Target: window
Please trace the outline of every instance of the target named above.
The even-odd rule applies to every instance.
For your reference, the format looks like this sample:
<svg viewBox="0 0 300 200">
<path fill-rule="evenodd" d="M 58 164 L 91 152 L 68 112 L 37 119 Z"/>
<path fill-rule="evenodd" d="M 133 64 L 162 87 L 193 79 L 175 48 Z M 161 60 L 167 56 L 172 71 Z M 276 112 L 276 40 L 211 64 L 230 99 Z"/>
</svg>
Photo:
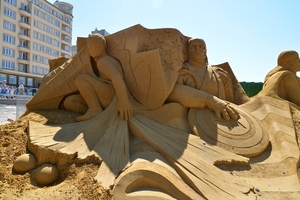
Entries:
<svg viewBox="0 0 300 200">
<path fill-rule="evenodd" d="M 52 18 L 53 17 L 49 16 L 48 15 L 47 20 L 49 23 L 52 23 Z"/>
<path fill-rule="evenodd" d="M 37 55 L 33 54 L 32 57 L 33 61 L 37 61 Z"/>
<path fill-rule="evenodd" d="M 42 34 L 40 34 L 40 40 L 43 41 L 44 41 L 44 35 Z"/>
<path fill-rule="evenodd" d="M 12 36 L 4 33 L 3 36 L 3 41 L 8 43 L 15 44 L 15 37 Z"/>
<path fill-rule="evenodd" d="M 59 47 L 59 42 L 58 41 L 54 39 L 54 45 L 58 47 Z"/>
<path fill-rule="evenodd" d="M 28 60 L 28 57 L 26 52 L 19 52 L 19 59 L 26 60 Z"/>
<path fill-rule="evenodd" d="M 44 73 L 47 74 L 49 73 L 49 69 L 44 69 Z"/>
<path fill-rule="evenodd" d="M 53 55 L 56 57 L 60 56 L 59 55 L 58 51 L 54 50 L 53 51 Z"/>
<path fill-rule="evenodd" d="M 43 52 L 44 52 L 44 46 L 40 45 L 40 51 Z"/>
<path fill-rule="evenodd" d="M 40 63 L 44 63 L 44 57 L 40 56 Z"/>
<path fill-rule="evenodd" d="M 4 15 L 5 15 L 13 19 L 16 19 L 16 12 L 11 10 L 7 8 L 4 8 Z"/>
<path fill-rule="evenodd" d="M 41 12 L 41 18 L 45 19 L 45 13 L 43 12 Z"/>
<path fill-rule="evenodd" d="M 28 31 L 28 29 L 22 28 L 20 28 L 20 34 L 22 35 L 29 36 Z"/>
<path fill-rule="evenodd" d="M 52 28 L 47 26 L 47 31 L 48 33 L 52 33 Z"/>
<path fill-rule="evenodd" d="M 19 71 L 22 72 L 27 72 L 27 65 L 25 64 L 19 64 Z"/>
<path fill-rule="evenodd" d="M 39 68 L 39 74 L 43 74 L 43 68 Z"/>
<path fill-rule="evenodd" d="M 44 30 L 44 24 L 42 22 L 40 25 L 40 29 Z"/>
<path fill-rule="evenodd" d="M 48 64 L 49 64 L 49 59 L 47 58 L 45 58 L 45 63 Z"/>
<path fill-rule="evenodd" d="M 36 7 L 34 10 L 34 13 L 37 17 L 39 15 L 39 11 Z"/>
<path fill-rule="evenodd" d="M 22 40 L 20 40 L 19 44 L 21 47 L 25 47 L 28 48 L 28 41 Z"/>
<path fill-rule="evenodd" d="M 38 21 L 36 20 L 34 20 L 34 26 L 37 27 L 38 27 Z"/>
<path fill-rule="evenodd" d="M 7 21 L 4 20 L 3 26 L 4 28 L 15 32 L 16 28 L 16 25 Z"/>
<path fill-rule="evenodd" d="M 33 43 L 33 49 L 36 50 L 37 50 L 38 47 L 36 46 L 38 46 L 37 43 Z"/>
<path fill-rule="evenodd" d="M 3 60 L 2 63 L 2 68 L 5 69 L 9 69 L 14 70 L 14 62 Z"/>
<path fill-rule="evenodd" d="M 60 37 L 60 32 L 56 30 L 54 30 L 54 35 L 58 37 Z"/>
<path fill-rule="evenodd" d="M 34 36 L 33 36 L 36 40 L 38 38 L 38 34 L 35 30 L 34 32 Z"/>
<path fill-rule="evenodd" d="M 32 73 L 37 73 L 37 67 L 36 66 L 32 66 Z"/>
<path fill-rule="evenodd" d="M 29 12 L 30 12 L 29 7 L 27 6 L 23 3 L 21 3 L 21 9 L 26 11 Z"/>
<path fill-rule="evenodd" d="M 17 84 L 16 80 L 17 80 L 15 75 L 9 75 L 8 82 L 10 84 Z"/>
<path fill-rule="evenodd" d="M 52 50 L 50 48 L 46 48 L 46 53 L 50 55 L 52 54 Z"/>
<path fill-rule="evenodd" d="M 6 0 L 4 1 L 14 6 L 16 6 L 16 0 Z"/>
<path fill-rule="evenodd" d="M 29 21 L 27 17 L 21 16 L 20 17 L 20 22 L 22 22 L 28 24 L 30 23 L 27 21 Z"/>
<path fill-rule="evenodd" d="M 5 74 L 0 74 L 0 80 L 1 84 L 4 80 L 7 80 L 7 75 Z"/>
<path fill-rule="evenodd" d="M 33 86 L 33 78 L 27 78 L 27 86 Z"/>
<path fill-rule="evenodd" d="M 60 27 L 60 22 L 59 21 L 55 19 L 54 22 L 55 26 Z"/>
<path fill-rule="evenodd" d="M 47 36 L 46 41 L 47 43 L 52 44 L 52 38 L 48 37 Z"/>
<path fill-rule="evenodd" d="M 3 52 L 2 50 L 3 55 L 5 55 L 13 57 L 15 56 L 15 51 L 12 49 L 5 47 L 3 47 Z"/>
<path fill-rule="evenodd" d="M 22 84 L 26 85 L 26 78 L 24 77 L 19 76 L 18 79 L 18 83 L 24 83 Z"/>
</svg>

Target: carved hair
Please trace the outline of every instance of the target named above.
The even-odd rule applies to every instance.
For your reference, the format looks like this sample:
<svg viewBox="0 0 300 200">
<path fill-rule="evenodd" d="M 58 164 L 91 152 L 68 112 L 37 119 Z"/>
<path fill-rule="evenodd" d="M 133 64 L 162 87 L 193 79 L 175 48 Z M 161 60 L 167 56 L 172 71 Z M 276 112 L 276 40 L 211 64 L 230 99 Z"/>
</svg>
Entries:
<svg viewBox="0 0 300 200">
<path fill-rule="evenodd" d="M 87 39 L 87 43 L 96 43 L 100 41 L 103 42 L 104 45 L 106 45 L 106 39 L 102 35 L 98 33 L 93 33 L 95 34 L 89 34 L 89 37 Z"/>
</svg>

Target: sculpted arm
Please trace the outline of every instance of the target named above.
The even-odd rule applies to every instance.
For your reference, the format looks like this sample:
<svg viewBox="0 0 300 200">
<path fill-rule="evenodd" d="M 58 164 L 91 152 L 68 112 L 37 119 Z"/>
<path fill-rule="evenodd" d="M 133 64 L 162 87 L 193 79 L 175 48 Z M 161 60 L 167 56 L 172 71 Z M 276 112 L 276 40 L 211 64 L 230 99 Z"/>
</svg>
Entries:
<svg viewBox="0 0 300 200">
<path fill-rule="evenodd" d="M 118 104 L 116 110 L 116 115 L 120 115 L 121 120 L 122 119 L 127 120 L 133 115 L 132 107 L 129 100 L 129 92 L 126 84 L 121 73 L 118 71 L 116 67 L 117 67 L 115 62 L 110 62 L 109 58 L 108 60 L 99 60 L 97 64 L 98 67 L 100 71 L 100 73 L 104 74 L 107 78 L 111 80 L 114 88 L 116 92 L 116 95 L 118 100 Z"/>
<path fill-rule="evenodd" d="M 177 102 L 188 108 L 203 108 L 207 107 L 215 112 L 217 118 L 221 118 L 222 116 L 225 120 L 236 119 L 237 119 L 237 113 L 234 109 L 229 106 L 227 102 L 220 99 L 203 91 L 192 88 L 191 87 L 180 84 L 177 83 L 168 98 L 168 101 L 175 102 Z"/>
</svg>

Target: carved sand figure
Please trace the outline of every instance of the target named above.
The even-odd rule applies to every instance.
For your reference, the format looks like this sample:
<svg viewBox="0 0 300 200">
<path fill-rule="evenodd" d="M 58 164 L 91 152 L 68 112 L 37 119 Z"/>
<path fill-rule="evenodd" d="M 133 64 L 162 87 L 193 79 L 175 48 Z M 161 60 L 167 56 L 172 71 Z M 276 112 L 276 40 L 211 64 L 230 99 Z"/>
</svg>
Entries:
<svg viewBox="0 0 300 200">
<path fill-rule="evenodd" d="M 39 90 L 27 105 L 28 112 L 40 109 L 60 109 L 63 103 L 74 94 L 80 94 L 92 111 L 92 107 L 85 98 L 90 96 L 82 91 L 80 83 L 92 83 L 91 92 L 103 110 L 101 109 L 76 123 L 46 125 L 29 121 L 28 126 L 28 149 L 36 156 L 36 166 L 41 166 L 46 163 L 51 163 L 59 170 L 73 163 L 95 162 L 99 164 L 98 174 L 93 178 L 108 190 L 112 190 L 115 199 L 229 199 L 257 199 L 260 195 L 264 199 L 274 199 L 273 192 L 280 197 L 288 194 L 290 198 L 297 197 L 300 191 L 299 179 L 297 175 L 297 164 L 299 160 L 299 149 L 295 135 L 299 134 L 292 123 L 298 120 L 292 116 L 288 102 L 284 104 L 266 96 L 261 96 L 248 101 L 229 67 L 220 69 L 208 66 L 205 41 L 198 39 L 193 39 L 185 36 L 175 29 L 148 29 L 137 25 L 106 37 L 107 55 L 100 56 L 98 42 L 93 44 L 98 50 L 90 52 L 87 38 L 79 38 L 77 55 L 62 64 L 53 64 L 53 70 L 45 77 Z M 116 67 L 112 73 L 122 79 L 122 72 L 129 93 L 124 95 L 126 105 L 123 114 L 115 115 L 115 111 L 120 109 L 119 103 L 123 100 L 118 94 L 117 84 L 112 83 L 109 91 L 113 91 L 106 106 L 101 105 L 101 95 L 95 94 L 102 79 L 110 80 L 107 70 L 101 68 L 112 64 Z M 100 73 L 98 78 L 89 57 L 96 57 Z M 122 71 L 118 71 L 118 66 L 122 66 Z M 102 70 L 105 77 L 101 77 Z M 218 84 L 223 83 L 224 87 Z"/>
<path fill-rule="evenodd" d="M 119 62 L 114 58 L 106 54 L 106 40 L 101 34 L 93 34 L 88 37 L 87 42 L 88 51 L 92 58 L 91 62 L 97 64 L 91 65 L 94 67 L 94 71 L 97 76 L 86 74 L 81 74 L 76 78 L 75 83 L 81 94 L 68 96 L 64 102 L 64 107 L 69 110 L 86 114 L 77 118 L 77 121 L 83 121 L 94 117 L 104 110 L 111 102 L 115 95 L 117 95 L 118 103 L 116 114 L 120 115 L 121 119 L 128 120 L 132 114 L 132 109 L 129 100 L 129 96 L 127 87 L 123 79 L 122 73 L 122 69 Z"/>
<path fill-rule="evenodd" d="M 234 101 L 233 92 L 233 88 L 231 80 L 228 75 L 226 71 L 216 67 L 208 67 L 208 61 L 206 51 L 206 45 L 203 39 L 193 38 L 188 41 L 188 60 L 184 64 L 182 69 L 180 70 L 177 82 L 172 92 L 168 98 L 169 101 L 174 101 L 180 103 L 186 107 L 193 108 L 209 108 L 215 112 L 218 119 L 222 117 L 227 120 L 231 119 L 237 119 L 238 114 L 233 108 L 229 106 L 229 103 Z M 220 100 L 219 98 L 229 101 L 229 102 L 224 101 Z M 192 89 L 191 88 L 197 89 L 197 91 Z"/>
<path fill-rule="evenodd" d="M 277 63 L 278 65 L 266 75 L 262 91 L 258 95 L 268 96 L 281 99 L 284 99 L 296 104 L 296 105 L 300 106 L 300 79 L 297 77 L 296 72 L 300 71 L 300 62 L 298 53 L 295 51 L 284 51 L 278 56 Z"/>
</svg>

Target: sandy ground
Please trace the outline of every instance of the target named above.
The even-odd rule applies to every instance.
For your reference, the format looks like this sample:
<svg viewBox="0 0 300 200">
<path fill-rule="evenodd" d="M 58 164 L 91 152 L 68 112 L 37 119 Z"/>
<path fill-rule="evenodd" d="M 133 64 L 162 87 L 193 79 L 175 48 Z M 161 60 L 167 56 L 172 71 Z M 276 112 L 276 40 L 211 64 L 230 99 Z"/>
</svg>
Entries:
<svg viewBox="0 0 300 200">
<path fill-rule="evenodd" d="M 13 163 L 17 157 L 25 153 L 29 153 L 27 147 L 27 131 L 26 131 L 28 120 L 46 124 L 58 124 L 75 122 L 75 118 L 79 115 L 78 114 L 62 110 L 48 111 L 43 110 L 35 112 L 26 113 L 17 120 L 11 123 L 4 124 L 0 126 L 0 199 L 9 200 L 13 199 L 36 200 L 40 199 L 45 200 L 60 200 L 64 199 L 69 200 L 75 199 L 80 200 L 90 199 L 94 200 L 98 199 L 113 200 L 112 190 L 104 190 L 100 183 L 95 182 L 94 178 L 100 165 L 96 163 L 81 163 L 83 164 L 74 163 L 60 171 L 59 179 L 49 186 L 42 187 L 37 184 L 34 179 L 35 169 L 32 170 L 24 174 L 17 174 L 13 169 Z M 283 193 L 279 192 L 273 192 L 271 193 L 264 193 L 263 197 L 257 198 L 261 200 L 290 199 L 298 199 L 300 193 L 296 192 Z M 300 111 L 297 109 L 292 109 L 297 140 L 299 145 L 300 139 Z"/>
<path fill-rule="evenodd" d="M 59 179 L 51 185 L 46 187 L 41 187 L 35 182 L 34 177 L 35 169 L 32 170 L 24 174 L 18 174 L 13 171 L 13 163 L 17 157 L 25 153 L 29 153 L 26 147 L 27 141 L 27 135 L 26 130 L 28 120 L 48 124 L 69 123 L 74 121 L 77 115 L 66 111 L 39 111 L 27 114 L 25 113 L 19 120 L 6 124 L 0 126 L 0 199 L 9 200 L 14 199 L 35 200 L 39 199 L 48 200 L 56 199 L 57 200 L 64 199 L 69 200 L 76 199 L 80 200 L 87 199 L 103 199 L 107 200 L 114 199 L 111 194 L 111 191 L 104 190 L 100 183 L 95 182 L 93 178 L 96 175 L 99 165 L 93 163 L 85 164 L 73 164 L 67 167 L 64 171 L 60 171 Z"/>
</svg>

